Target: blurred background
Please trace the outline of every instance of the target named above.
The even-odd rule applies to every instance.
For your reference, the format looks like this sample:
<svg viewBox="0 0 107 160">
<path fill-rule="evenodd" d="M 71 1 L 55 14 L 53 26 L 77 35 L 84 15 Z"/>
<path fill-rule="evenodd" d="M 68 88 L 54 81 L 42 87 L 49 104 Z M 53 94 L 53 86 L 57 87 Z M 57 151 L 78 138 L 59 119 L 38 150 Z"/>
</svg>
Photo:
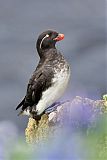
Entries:
<svg viewBox="0 0 107 160">
<path fill-rule="evenodd" d="M 88 97 L 94 99 L 100 99 L 102 94 L 106 92 L 107 85 L 106 87 L 107 74 L 106 61 L 107 57 L 106 48 L 107 43 L 106 40 L 106 19 L 105 14 L 106 7 L 105 0 L 63 0 L 55 1 L 46 0 L 42 1 L 42 0 L 36 1 L 38 0 L 0 0 L 0 119 L 1 123 L 9 125 L 11 122 L 13 126 L 13 129 L 16 125 L 18 129 L 23 134 L 27 124 L 27 117 L 18 117 L 15 108 L 21 100 L 25 94 L 28 81 L 37 64 L 39 60 L 38 53 L 37 55 L 35 44 L 39 34 L 44 31 L 48 29 L 52 29 L 65 34 L 65 39 L 57 44 L 57 48 L 62 52 L 70 64 L 71 66 L 71 78 L 68 89 L 65 94 L 61 99 L 62 100 L 70 99 L 78 95 Z"/>
</svg>

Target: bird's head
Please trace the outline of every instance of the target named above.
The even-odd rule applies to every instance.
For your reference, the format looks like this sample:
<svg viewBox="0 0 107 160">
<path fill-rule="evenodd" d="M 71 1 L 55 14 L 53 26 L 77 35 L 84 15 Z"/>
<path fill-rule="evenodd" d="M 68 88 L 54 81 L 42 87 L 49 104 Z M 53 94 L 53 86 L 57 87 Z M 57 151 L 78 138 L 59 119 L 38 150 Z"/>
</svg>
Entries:
<svg viewBox="0 0 107 160">
<path fill-rule="evenodd" d="M 55 48 L 55 46 L 56 42 L 61 40 L 64 39 L 64 34 L 57 33 L 56 31 L 49 30 L 47 31 L 46 31 L 41 34 L 40 35 L 38 38 L 36 45 L 37 49 L 38 52 L 41 57 L 41 54 L 46 50 L 53 48 Z"/>
</svg>

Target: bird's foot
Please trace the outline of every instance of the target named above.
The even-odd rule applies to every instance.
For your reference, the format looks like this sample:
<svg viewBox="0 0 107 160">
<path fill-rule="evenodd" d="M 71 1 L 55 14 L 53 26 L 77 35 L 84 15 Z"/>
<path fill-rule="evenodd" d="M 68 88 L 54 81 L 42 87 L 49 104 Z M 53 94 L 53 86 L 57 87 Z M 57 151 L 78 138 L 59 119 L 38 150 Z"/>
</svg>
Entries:
<svg viewBox="0 0 107 160">
<path fill-rule="evenodd" d="M 31 113 L 31 117 L 37 121 L 39 121 L 41 119 L 41 115 L 37 115 L 37 112 L 34 110 L 33 110 L 29 113 Z"/>
</svg>

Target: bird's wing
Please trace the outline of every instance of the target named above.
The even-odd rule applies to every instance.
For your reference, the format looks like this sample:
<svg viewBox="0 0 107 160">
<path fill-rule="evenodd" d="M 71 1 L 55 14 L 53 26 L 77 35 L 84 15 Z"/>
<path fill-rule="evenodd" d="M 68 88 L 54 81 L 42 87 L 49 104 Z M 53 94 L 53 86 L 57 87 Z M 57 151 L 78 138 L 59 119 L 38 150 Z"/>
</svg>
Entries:
<svg viewBox="0 0 107 160">
<path fill-rule="evenodd" d="M 23 99 L 18 105 L 16 108 L 16 110 L 20 108 L 24 103 L 25 102 L 25 98 L 23 98 Z"/>
<path fill-rule="evenodd" d="M 30 80 L 29 81 L 27 89 L 27 92 L 25 97 L 22 102 L 18 105 L 16 109 L 20 108 L 22 105 L 22 110 L 26 109 L 29 106 L 33 106 L 31 105 L 37 104 L 40 99 L 42 95 L 42 92 L 48 88 L 51 84 L 52 78 L 53 76 L 51 67 L 47 66 L 46 66 L 42 67 L 42 68 L 35 71 L 32 76 Z"/>
</svg>

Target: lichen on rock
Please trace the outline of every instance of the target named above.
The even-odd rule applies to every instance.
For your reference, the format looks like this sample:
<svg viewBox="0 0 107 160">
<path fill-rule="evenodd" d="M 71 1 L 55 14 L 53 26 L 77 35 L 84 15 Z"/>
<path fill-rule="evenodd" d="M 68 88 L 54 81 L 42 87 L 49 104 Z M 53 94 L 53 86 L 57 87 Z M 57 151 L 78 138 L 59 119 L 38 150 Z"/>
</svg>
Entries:
<svg viewBox="0 0 107 160">
<path fill-rule="evenodd" d="M 105 107 L 105 100 L 97 100 L 95 101 L 88 98 L 84 98 L 77 96 L 72 100 L 61 104 L 60 104 L 55 111 L 51 112 L 52 113 L 44 114 L 41 118 L 41 119 L 37 125 L 36 121 L 32 118 L 29 118 L 28 125 L 25 131 L 26 138 L 26 142 L 29 143 L 38 143 L 42 141 L 42 142 L 48 140 L 50 136 L 54 136 L 54 133 L 60 128 L 64 126 L 71 126 L 76 129 L 80 127 L 85 127 L 88 132 L 91 125 L 92 127 L 93 123 L 94 119 L 95 119 L 96 115 L 100 115 L 107 112 L 106 111 L 107 107 Z"/>
</svg>

